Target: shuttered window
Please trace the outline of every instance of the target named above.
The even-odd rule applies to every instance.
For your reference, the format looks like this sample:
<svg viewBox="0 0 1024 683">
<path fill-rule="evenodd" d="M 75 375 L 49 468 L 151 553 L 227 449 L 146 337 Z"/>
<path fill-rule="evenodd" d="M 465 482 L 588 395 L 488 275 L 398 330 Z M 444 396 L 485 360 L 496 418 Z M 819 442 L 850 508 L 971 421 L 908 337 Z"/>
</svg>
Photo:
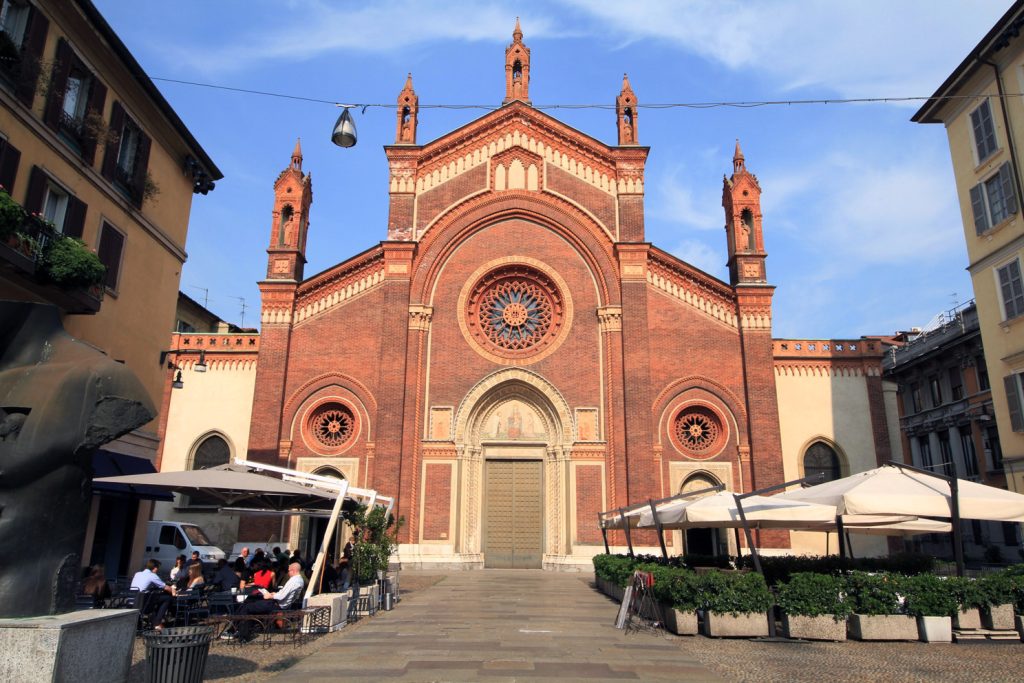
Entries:
<svg viewBox="0 0 1024 683">
<path fill-rule="evenodd" d="M 25 106 L 31 107 L 36 93 L 40 70 L 41 59 L 47 36 L 49 21 L 40 11 L 25 0 L 3 0 L 0 7 L 0 75 L 13 87 L 14 93 Z"/>
<path fill-rule="evenodd" d="M 119 134 L 112 136 L 107 145 L 101 173 L 111 181 L 129 197 L 137 208 L 141 208 L 143 203 L 151 144 L 151 139 L 127 113 L 119 102 L 115 101 L 112 106 L 110 128 Z"/>
<path fill-rule="evenodd" d="M 104 280 L 104 286 L 108 289 L 114 291 L 118 290 L 119 276 L 123 254 L 125 237 L 121 232 L 104 221 L 102 228 L 97 252 L 100 260 L 106 268 Z"/>
<path fill-rule="evenodd" d="M 1020 262 L 1016 259 L 1001 267 L 997 268 L 1000 290 L 1004 311 L 1004 320 L 1010 320 L 1024 313 L 1024 284 L 1021 277 Z"/>
<path fill-rule="evenodd" d="M 96 134 L 104 126 L 101 117 L 106 98 L 107 89 L 76 54 L 68 42 L 62 37 L 58 42 L 55 65 L 53 69 L 46 108 L 44 112 L 44 122 L 56 131 L 78 151 L 86 163 L 92 165 L 97 144 Z"/>
<path fill-rule="evenodd" d="M 1018 209 L 1018 202 L 1014 186 L 1012 168 L 1009 161 L 1002 165 L 996 174 L 971 188 L 970 197 L 976 231 L 979 235 L 984 233 L 1004 220 L 1017 213 Z"/>
<path fill-rule="evenodd" d="M 1024 432 L 1024 417 L 1021 410 L 1021 400 L 1019 375 L 1012 374 L 1004 377 L 1004 384 L 1010 416 L 1012 432 Z"/>
<path fill-rule="evenodd" d="M 68 192 L 45 172 L 37 166 L 33 166 L 30 176 L 28 189 L 23 207 L 30 214 L 37 213 L 53 223 L 55 230 L 71 237 L 82 237 L 87 210 L 86 204 Z"/>
<path fill-rule="evenodd" d="M 9 194 L 13 195 L 14 191 L 14 185 L 20 160 L 20 151 L 12 145 L 7 140 L 0 140 L 0 184 Z"/>
<path fill-rule="evenodd" d="M 971 122 L 977 153 L 978 163 L 982 162 L 998 150 L 997 143 L 990 103 L 986 100 L 970 114 Z"/>
</svg>

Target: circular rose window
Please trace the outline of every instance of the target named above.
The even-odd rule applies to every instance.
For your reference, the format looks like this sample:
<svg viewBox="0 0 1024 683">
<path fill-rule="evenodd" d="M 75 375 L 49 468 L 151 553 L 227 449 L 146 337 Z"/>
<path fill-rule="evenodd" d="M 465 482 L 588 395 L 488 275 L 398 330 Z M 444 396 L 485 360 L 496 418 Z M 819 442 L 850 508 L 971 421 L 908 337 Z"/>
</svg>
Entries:
<svg viewBox="0 0 1024 683">
<path fill-rule="evenodd" d="M 538 269 L 525 265 L 508 265 L 489 272 L 479 279 L 470 292 L 465 313 L 469 329 L 477 342 L 507 357 L 517 357 L 533 354 L 549 345 L 557 334 L 562 321 L 562 296 L 554 281 Z"/>
<path fill-rule="evenodd" d="M 689 406 L 680 411 L 675 418 L 672 428 L 674 440 L 683 451 L 695 455 L 709 457 L 716 454 L 724 442 L 726 435 L 725 429 L 719 416 L 709 408 L 702 406 Z"/>
<path fill-rule="evenodd" d="M 355 419 L 353 414 L 347 406 L 337 403 L 330 403 L 320 406 L 311 416 L 309 424 L 309 430 L 316 442 L 322 446 L 331 449 L 340 447 L 349 441 L 355 430 Z"/>
</svg>

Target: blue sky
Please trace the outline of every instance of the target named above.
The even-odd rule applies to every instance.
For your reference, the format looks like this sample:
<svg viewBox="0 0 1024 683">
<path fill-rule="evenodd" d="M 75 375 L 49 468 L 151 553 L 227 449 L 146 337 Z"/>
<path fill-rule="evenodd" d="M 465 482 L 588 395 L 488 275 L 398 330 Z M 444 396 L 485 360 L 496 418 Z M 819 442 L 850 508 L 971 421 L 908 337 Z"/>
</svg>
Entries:
<svg viewBox="0 0 1024 683">
<path fill-rule="evenodd" d="M 409 71 L 422 104 L 499 104 L 504 95 L 504 54 L 517 14 L 532 54 L 530 92 L 534 104 L 613 104 L 625 71 L 642 103 L 929 96 L 1009 6 L 1008 1 L 707 1 L 635 0 L 615 3 L 578 0 L 509 3 L 402 0 L 363 2 L 177 0 L 173 3 L 94 0 L 149 75 L 351 103 L 394 103 Z M 745 108 L 639 110 L 639 142 L 652 147 L 646 173 L 647 240 L 718 277 L 727 278 L 721 188 L 737 137 L 761 185 L 769 281 L 776 285 L 774 332 L 775 337 L 855 337 L 923 325 L 936 313 L 972 297 L 961 224 L 944 127 L 908 122 L 919 103 L 798 105 Z M 244 297 L 246 326 L 258 324 L 258 282 L 265 274 L 273 184 L 299 136 L 314 189 L 306 273 L 315 274 L 377 243 L 387 235 L 387 166 L 382 147 L 394 141 L 395 110 L 374 108 L 356 114 L 360 143 L 345 151 L 329 143 L 330 130 L 339 111 L 331 105 L 246 95 L 157 81 L 158 86 L 226 176 L 212 193 L 194 199 L 181 289 L 197 300 L 227 320 L 238 322 Z M 547 112 L 610 145 L 616 140 L 614 113 L 587 108 Z M 481 110 L 423 109 L 417 139 L 421 145 L 486 113 Z"/>
</svg>

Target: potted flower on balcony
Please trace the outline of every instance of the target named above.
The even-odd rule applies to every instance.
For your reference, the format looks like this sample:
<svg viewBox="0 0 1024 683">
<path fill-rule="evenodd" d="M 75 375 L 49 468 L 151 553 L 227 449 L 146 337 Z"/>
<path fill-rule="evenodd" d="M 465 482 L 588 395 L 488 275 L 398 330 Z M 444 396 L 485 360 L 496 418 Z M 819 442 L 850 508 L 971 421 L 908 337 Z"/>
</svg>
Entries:
<svg viewBox="0 0 1024 683">
<path fill-rule="evenodd" d="M 773 605 L 773 598 L 762 575 L 754 573 L 725 573 L 718 571 L 711 571 L 699 577 L 702 602 L 706 610 L 704 621 L 705 635 L 715 637 L 753 637 L 766 636 L 768 632 L 767 612 Z"/>
<path fill-rule="evenodd" d="M 844 599 L 844 582 L 839 578 L 828 574 L 808 573 L 791 574 L 789 582 L 778 587 L 777 603 L 783 611 L 783 632 L 785 637 L 797 639 L 845 641 L 847 637 L 846 620 L 852 609 L 851 601 Z"/>
<path fill-rule="evenodd" d="M 903 577 L 895 574 L 870 574 L 863 572 L 852 572 L 846 579 L 847 591 L 853 610 L 848 623 L 848 632 L 850 637 L 857 640 L 918 640 L 918 632 L 915 618 L 901 612 L 901 602 L 900 587 Z"/>
<path fill-rule="evenodd" d="M 81 239 L 59 236 L 47 242 L 43 250 L 42 259 L 42 274 L 45 280 L 65 289 L 89 289 L 101 283 L 107 270 L 96 254 L 89 250 Z"/>
<path fill-rule="evenodd" d="M 901 589 L 905 594 L 905 606 L 907 613 L 916 617 L 919 639 L 923 642 L 952 642 L 952 617 L 958 613 L 960 607 L 956 591 L 952 589 L 949 581 L 931 574 L 922 574 L 905 578 L 901 581 Z"/>
</svg>

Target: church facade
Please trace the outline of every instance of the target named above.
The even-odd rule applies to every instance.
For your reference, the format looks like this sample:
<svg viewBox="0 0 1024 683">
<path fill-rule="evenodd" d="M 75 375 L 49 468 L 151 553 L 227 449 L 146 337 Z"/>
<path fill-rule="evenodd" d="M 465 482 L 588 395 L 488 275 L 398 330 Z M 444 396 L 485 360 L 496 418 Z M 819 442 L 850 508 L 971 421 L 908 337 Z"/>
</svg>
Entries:
<svg viewBox="0 0 1024 683">
<path fill-rule="evenodd" d="M 891 403 L 877 370 L 885 345 L 879 340 L 801 342 L 771 339 L 772 297 L 762 230 L 761 189 L 738 144 L 722 192 L 730 282 L 717 279 L 647 242 L 643 225 L 646 148 L 639 143 L 637 99 L 626 77 L 616 101 L 617 145 L 607 145 L 530 106 L 530 52 L 517 25 L 506 56 L 506 96 L 502 107 L 434 141 L 417 142 L 417 97 L 410 77 L 398 98 L 395 144 L 385 148 L 391 174 L 386 240 L 310 279 L 302 272 L 313 189 L 298 146 L 276 182 L 256 363 L 245 363 L 253 389 L 251 424 L 228 448 L 236 455 L 313 472 L 339 475 L 397 497 L 403 565 L 560 568 L 584 565 L 603 548 L 598 512 L 717 483 L 739 492 L 764 488 L 804 474 L 808 450 L 817 442 L 829 447 L 822 460 L 839 476 L 887 461 L 899 443 L 885 415 Z M 178 453 L 162 452 L 163 469 L 188 469 L 198 443 L 178 434 Z M 238 539 L 267 538 L 279 531 L 280 520 L 242 519 Z M 788 531 L 763 533 L 759 545 L 781 551 L 793 545 Z M 735 554 L 731 537 L 690 541 Z M 838 414 L 853 430 L 846 447 L 835 440 Z M 216 376 L 219 341 L 210 336 L 210 382 Z M 169 435 L 189 422 L 170 406 Z M 224 341 L 224 369 L 229 369 L 232 345 Z M 633 541 L 656 547 L 653 534 Z M 678 550 L 685 540 L 677 533 L 669 542 Z"/>
</svg>

